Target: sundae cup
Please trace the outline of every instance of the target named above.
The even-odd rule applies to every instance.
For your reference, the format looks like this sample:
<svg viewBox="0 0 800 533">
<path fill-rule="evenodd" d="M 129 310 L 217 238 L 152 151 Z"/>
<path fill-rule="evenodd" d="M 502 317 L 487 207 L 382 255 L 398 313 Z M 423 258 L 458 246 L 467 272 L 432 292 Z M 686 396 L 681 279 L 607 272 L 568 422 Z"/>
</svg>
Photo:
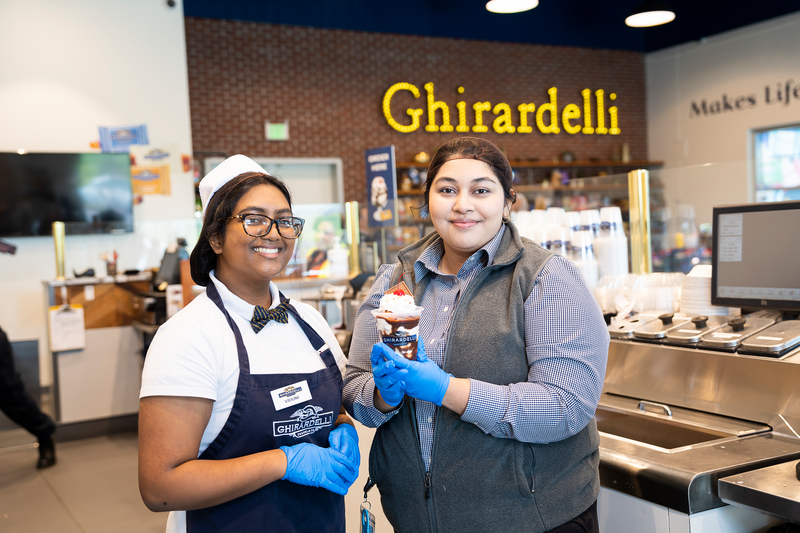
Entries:
<svg viewBox="0 0 800 533">
<path fill-rule="evenodd" d="M 378 331 L 383 343 L 390 347 L 394 352 L 410 360 L 416 360 L 420 317 L 424 308 L 416 305 L 412 296 L 396 290 L 394 293 L 386 294 L 380 300 L 379 309 L 373 310 L 372 314 L 376 319 Z"/>
</svg>

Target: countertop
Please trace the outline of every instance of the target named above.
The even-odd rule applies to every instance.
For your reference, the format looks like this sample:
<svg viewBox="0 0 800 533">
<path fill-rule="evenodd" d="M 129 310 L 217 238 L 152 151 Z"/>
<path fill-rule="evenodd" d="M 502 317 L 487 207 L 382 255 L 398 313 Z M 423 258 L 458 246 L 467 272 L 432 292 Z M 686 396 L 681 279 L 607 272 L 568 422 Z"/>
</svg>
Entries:
<svg viewBox="0 0 800 533">
<path fill-rule="evenodd" d="M 800 482 L 796 475 L 796 469 L 797 459 L 719 479 L 718 484 L 718 492 L 722 501 L 729 504 L 750 509 L 796 523 L 800 525 Z"/>
</svg>

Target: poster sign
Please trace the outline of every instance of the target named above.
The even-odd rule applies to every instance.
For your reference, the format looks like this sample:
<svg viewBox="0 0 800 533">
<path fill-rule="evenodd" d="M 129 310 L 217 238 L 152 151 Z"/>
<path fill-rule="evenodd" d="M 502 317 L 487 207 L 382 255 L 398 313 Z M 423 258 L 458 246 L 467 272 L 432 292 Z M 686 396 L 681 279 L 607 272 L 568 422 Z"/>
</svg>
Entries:
<svg viewBox="0 0 800 533">
<path fill-rule="evenodd" d="M 394 146 L 387 146 L 365 150 L 366 173 L 368 197 L 368 218 L 370 227 L 389 227 L 398 225 L 396 172 Z"/>
<path fill-rule="evenodd" d="M 102 152 L 118 153 L 121 152 L 128 152 L 131 145 L 145 145 L 149 144 L 148 138 L 147 125 L 140 125 L 136 126 L 114 127 L 99 127 L 100 139 L 100 145 Z"/>
<path fill-rule="evenodd" d="M 154 194 L 171 195 L 171 175 L 181 171 L 183 167 L 180 155 L 174 145 L 168 145 L 160 147 L 146 146 L 131 146 L 130 150 L 132 165 L 131 169 L 133 189 L 135 195 Z"/>
</svg>

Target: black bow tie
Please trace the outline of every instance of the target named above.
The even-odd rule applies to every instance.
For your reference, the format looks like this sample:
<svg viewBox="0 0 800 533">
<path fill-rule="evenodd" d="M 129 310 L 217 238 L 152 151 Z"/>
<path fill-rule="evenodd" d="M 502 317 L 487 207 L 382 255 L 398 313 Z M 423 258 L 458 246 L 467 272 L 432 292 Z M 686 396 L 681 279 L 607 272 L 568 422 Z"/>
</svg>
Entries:
<svg viewBox="0 0 800 533">
<path fill-rule="evenodd" d="M 270 310 L 260 306 L 255 306 L 254 313 L 251 322 L 251 326 L 256 334 L 271 320 L 284 324 L 288 324 L 288 302 L 284 301 L 275 308 Z"/>
</svg>

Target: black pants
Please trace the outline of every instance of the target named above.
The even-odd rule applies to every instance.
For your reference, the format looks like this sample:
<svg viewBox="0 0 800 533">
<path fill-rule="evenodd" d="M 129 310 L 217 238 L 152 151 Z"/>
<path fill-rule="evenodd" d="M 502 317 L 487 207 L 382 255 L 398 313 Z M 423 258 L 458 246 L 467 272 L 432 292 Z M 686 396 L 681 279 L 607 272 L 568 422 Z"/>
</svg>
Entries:
<svg viewBox="0 0 800 533">
<path fill-rule="evenodd" d="M 599 533 L 599 527 L 597 511 L 597 501 L 595 501 L 588 509 L 575 518 L 568 522 L 549 531 L 548 533 Z"/>
<path fill-rule="evenodd" d="M 11 420 L 24 428 L 38 438 L 43 439 L 53 434 L 55 430 L 55 425 L 52 419 L 41 411 L 34 399 L 25 391 L 23 383 L 19 374 L 15 369 L 11 345 L 5 332 L 0 328 L 0 410 Z"/>
</svg>

